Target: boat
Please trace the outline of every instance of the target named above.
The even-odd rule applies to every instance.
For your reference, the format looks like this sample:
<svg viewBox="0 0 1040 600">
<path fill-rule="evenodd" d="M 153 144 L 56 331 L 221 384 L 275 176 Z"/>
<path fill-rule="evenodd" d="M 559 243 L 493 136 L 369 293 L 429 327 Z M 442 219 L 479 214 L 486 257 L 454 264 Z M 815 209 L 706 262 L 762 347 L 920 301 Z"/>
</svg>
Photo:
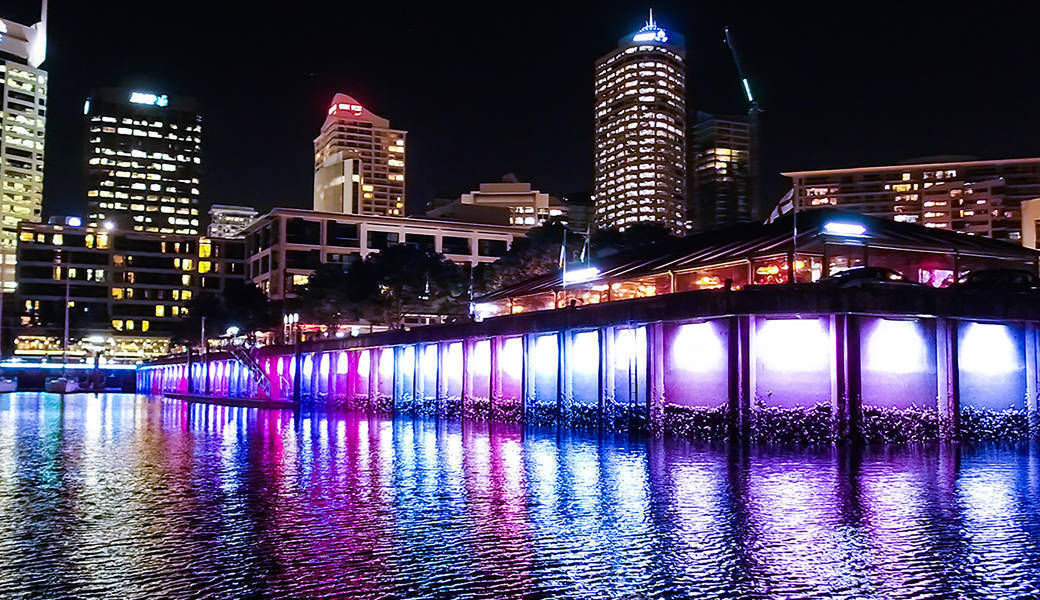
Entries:
<svg viewBox="0 0 1040 600">
<path fill-rule="evenodd" d="M 60 377 L 48 378 L 45 382 L 44 388 L 46 392 L 64 394 L 76 392 L 80 390 L 78 379 L 61 376 Z"/>
<path fill-rule="evenodd" d="M 13 392 L 17 390 L 17 378 L 7 377 L 0 377 L 0 393 L 9 392 Z"/>
</svg>

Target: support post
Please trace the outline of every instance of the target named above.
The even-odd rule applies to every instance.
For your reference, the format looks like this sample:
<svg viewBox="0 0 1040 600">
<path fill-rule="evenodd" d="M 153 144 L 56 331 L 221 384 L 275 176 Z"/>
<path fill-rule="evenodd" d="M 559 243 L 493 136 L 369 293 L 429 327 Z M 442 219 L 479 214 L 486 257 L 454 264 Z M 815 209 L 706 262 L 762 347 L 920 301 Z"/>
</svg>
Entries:
<svg viewBox="0 0 1040 600">
<path fill-rule="evenodd" d="M 488 407 L 488 420 L 494 420 L 496 407 L 502 406 L 503 389 L 501 368 L 500 361 L 500 353 L 503 342 L 503 338 L 495 336 L 489 339 L 490 351 L 490 363 Z"/>
<path fill-rule="evenodd" d="M 727 436 L 731 441 L 741 438 L 741 415 L 742 411 L 741 402 L 742 398 L 741 389 L 741 354 L 742 338 L 741 317 L 733 316 L 728 319 L 727 339 Z"/>
<path fill-rule="evenodd" d="M 938 399 L 939 435 L 941 440 L 956 440 L 959 436 L 959 417 L 960 409 L 959 386 L 958 331 L 957 321 L 946 318 L 936 318 L 937 393 Z"/>
<path fill-rule="evenodd" d="M 615 328 L 611 326 L 599 328 L 599 400 L 598 415 L 599 425 L 601 429 L 605 427 L 610 430 L 618 429 L 615 389 Z"/>
<path fill-rule="evenodd" d="M 558 425 L 569 420 L 570 410 L 573 404 L 573 334 L 569 329 L 559 332 L 559 370 L 558 383 L 559 391 L 556 412 L 556 421 Z"/>
<path fill-rule="evenodd" d="M 857 315 L 836 314 L 829 317 L 829 328 L 834 351 L 831 372 L 831 407 L 832 439 L 838 443 L 859 441 L 859 422 L 861 411 L 861 372 L 859 326 Z"/>
<path fill-rule="evenodd" d="M 747 440 L 750 436 L 751 413 L 757 391 L 757 381 L 755 365 L 755 353 L 756 317 L 752 315 L 738 317 L 738 329 L 739 397 L 736 417 L 738 422 L 741 437 Z"/>
<path fill-rule="evenodd" d="M 471 361 L 474 343 L 473 339 L 467 338 L 462 341 L 462 368 L 461 391 L 459 416 L 463 418 L 468 417 L 467 410 L 472 404 L 473 384 L 472 368 Z"/>
<path fill-rule="evenodd" d="M 1025 407 L 1028 417 L 1030 437 L 1037 438 L 1040 434 L 1040 413 L 1038 413 L 1038 394 L 1040 394 L 1040 374 L 1038 374 L 1038 329 L 1036 323 L 1026 323 L 1025 328 L 1026 389 Z"/>
<path fill-rule="evenodd" d="M 647 418 L 649 431 L 659 434 L 663 432 L 664 420 L 665 391 L 664 380 L 664 353 L 664 327 L 662 322 L 656 322 L 647 325 L 648 341 L 647 345 L 648 353 L 647 363 L 648 369 L 648 389 Z"/>
<path fill-rule="evenodd" d="M 377 406 L 377 396 L 379 387 L 378 383 L 380 370 L 380 363 L 381 349 L 376 347 L 366 349 L 369 354 L 368 396 L 367 401 L 367 410 L 374 410 Z"/>
<path fill-rule="evenodd" d="M 436 413 L 439 417 L 445 415 L 446 401 L 446 381 L 444 364 L 447 351 L 447 342 L 437 342 L 436 347 L 436 357 L 435 395 Z"/>
<path fill-rule="evenodd" d="M 528 414 L 528 409 L 535 401 L 535 391 L 534 366 L 532 360 L 532 350 L 534 346 L 534 334 L 524 334 L 522 337 L 522 359 L 521 382 L 521 399 L 520 414 L 521 422 L 525 422 Z"/>
</svg>

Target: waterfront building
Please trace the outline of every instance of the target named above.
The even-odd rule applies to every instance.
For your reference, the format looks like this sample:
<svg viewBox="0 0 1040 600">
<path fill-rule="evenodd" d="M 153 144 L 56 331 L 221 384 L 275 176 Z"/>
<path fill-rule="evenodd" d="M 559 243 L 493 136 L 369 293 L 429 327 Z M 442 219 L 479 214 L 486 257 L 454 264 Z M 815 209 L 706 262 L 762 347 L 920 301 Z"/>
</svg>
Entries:
<svg viewBox="0 0 1040 600">
<path fill-rule="evenodd" d="M 41 222 L 44 167 L 44 151 L 47 105 L 48 73 L 40 68 L 46 54 L 47 14 L 44 0 L 41 20 L 34 25 L 28 26 L 0 17 L 0 294 L 11 291 L 16 287 L 15 271 L 17 232 L 20 222 Z"/>
<path fill-rule="evenodd" d="M 199 207 L 201 172 L 202 119 L 197 101 L 190 97 L 130 89 L 100 89 L 93 92 L 83 106 L 87 126 L 87 196 L 89 207 L 89 226 L 96 228 L 107 226 L 129 231 L 190 235 L 199 234 Z"/>
<path fill-rule="evenodd" d="M 698 119 L 691 129 L 689 158 L 692 183 L 687 211 L 693 230 L 704 231 L 752 221 L 753 216 L 752 195 L 752 161 L 757 159 L 752 154 L 752 135 L 750 118 L 746 116 L 718 116 L 698 112 Z"/>
<path fill-rule="evenodd" d="M 1021 237 L 1022 245 L 1028 248 L 1040 249 L 1040 216 L 1040 197 L 1021 202 L 1021 211 L 1022 215 L 1021 224 Z"/>
<path fill-rule="evenodd" d="M 189 304 L 200 291 L 201 279 L 234 276 L 235 269 L 224 265 L 234 252 L 210 239 L 201 244 L 198 236 L 189 236 L 97 228 L 82 226 L 78 216 L 45 224 L 22 223 L 18 235 L 18 296 L 20 320 L 16 342 L 16 355 L 39 357 L 61 353 L 64 323 L 64 303 L 68 292 L 70 338 L 77 348 L 73 355 L 83 355 L 83 339 L 104 340 L 107 358 L 117 360 L 134 360 L 168 352 L 172 338 L 178 335 L 189 312 Z M 237 245 L 242 253 L 243 240 L 227 240 Z"/>
<path fill-rule="evenodd" d="M 797 213 L 797 234 L 793 215 L 789 214 L 770 224 L 744 224 L 721 230 L 690 235 L 665 246 L 638 249 L 612 256 L 597 265 L 575 267 L 510 286 L 477 300 L 476 311 L 485 316 L 595 304 L 697 290 L 785 284 L 789 282 L 811 283 L 849 268 L 862 266 L 890 268 L 902 274 L 910 281 L 933 287 L 948 287 L 960 277 L 977 269 L 1010 268 L 1037 271 L 1037 253 L 1019 245 L 973 236 L 830 209 L 808 209 Z"/>
<path fill-rule="evenodd" d="M 246 206 L 215 204 L 209 210 L 210 221 L 206 231 L 207 237 L 226 238 L 232 238 L 241 237 L 244 230 L 259 214 L 255 208 Z"/>
<path fill-rule="evenodd" d="M 319 135 L 314 141 L 314 210 L 321 212 L 370 215 L 402 216 L 406 215 L 405 196 L 406 157 L 405 146 L 406 131 L 391 128 L 388 120 L 373 113 L 349 95 L 338 93 L 334 97 Z"/>
<path fill-rule="evenodd" d="M 222 295 L 231 280 L 245 281 L 245 238 L 243 234 L 237 237 L 200 237 L 198 241 L 198 260 L 197 264 L 198 278 L 198 286 L 201 293 L 212 293 L 217 296 Z"/>
<path fill-rule="evenodd" d="M 684 232 L 686 225 L 686 68 L 683 36 L 656 26 L 652 13 L 644 28 L 619 40 L 619 48 L 598 59 L 595 66 L 594 179 L 594 200 L 598 227 L 623 229 L 635 223 L 656 223 L 676 233 Z"/>
<path fill-rule="evenodd" d="M 247 277 L 274 301 L 295 296 L 295 291 L 307 283 L 309 277 L 322 263 L 340 263 L 346 268 L 351 262 L 395 244 L 410 244 L 442 254 L 461 265 L 495 261 L 505 253 L 514 238 L 524 235 L 528 227 L 460 222 L 430 218 L 349 215 L 335 212 L 322 212 L 298 209 L 276 208 L 252 222 L 246 230 Z"/>
<path fill-rule="evenodd" d="M 1040 158 L 985 160 L 940 157 L 887 166 L 788 172 L 782 174 L 792 180 L 791 198 L 783 202 L 799 208 L 831 206 L 901 222 L 1019 242 L 1022 234 L 1021 202 L 1040 197 Z"/>
</svg>

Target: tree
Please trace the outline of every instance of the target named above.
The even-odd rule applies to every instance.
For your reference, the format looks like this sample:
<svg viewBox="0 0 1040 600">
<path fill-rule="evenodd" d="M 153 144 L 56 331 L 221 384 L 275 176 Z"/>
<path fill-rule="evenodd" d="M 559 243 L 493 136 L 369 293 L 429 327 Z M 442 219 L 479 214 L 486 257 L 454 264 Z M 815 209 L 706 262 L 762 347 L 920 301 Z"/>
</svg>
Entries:
<svg viewBox="0 0 1040 600">
<path fill-rule="evenodd" d="M 569 263 L 580 259 L 584 243 L 584 236 L 570 231 L 558 220 L 554 219 L 528 231 L 524 237 L 515 239 L 506 254 L 493 263 L 479 265 L 474 271 L 474 286 L 477 293 L 489 293 L 504 286 L 554 272 L 560 265 L 561 252 Z M 562 251 L 566 239 L 566 252 Z"/>
<path fill-rule="evenodd" d="M 351 298 L 348 292 L 350 286 L 347 275 L 339 263 L 326 263 L 320 265 L 309 278 L 308 282 L 303 288 L 296 303 L 302 318 L 307 322 L 324 324 L 333 331 L 337 325 L 349 319 L 349 306 Z"/>
<path fill-rule="evenodd" d="M 175 335 L 178 341 L 193 343 L 200 338 L 202 317 L 206 318 L 207 335 L 222 335 L 229 326 L 237 326 L 243 332 L 274 329 L 281 324 L 281 318 L 274 304 L 270 302 L 264 293 L 252 283 L 239 280 L 228 280 L 222 293 L 211 291 L 203 291 L 192 299 L 188 306 L 188 318 L 183 320 Z"/>
</svg>

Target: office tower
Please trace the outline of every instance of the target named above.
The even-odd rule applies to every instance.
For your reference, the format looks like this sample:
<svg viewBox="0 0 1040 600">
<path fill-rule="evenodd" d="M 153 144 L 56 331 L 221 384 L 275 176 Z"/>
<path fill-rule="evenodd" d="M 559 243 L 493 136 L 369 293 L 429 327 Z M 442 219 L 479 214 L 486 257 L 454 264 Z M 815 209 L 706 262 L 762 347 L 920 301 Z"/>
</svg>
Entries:
<svg viewBox="0 0 1040 600">
<path fill-rule="evenodd" d="M 405 131 L 390 128 L 389 121 L 371 112 L 350 96 L 338 92 L 334 97 L 319 135 L 315 140 L 314 210 L 324 212 L 394 216 L 403 216 L 405 212 Z"/>
<path fill-rule="evenodd" d="M 918 159 L 906 164 L 782 173 L 792 180 L 791 198 L 777 214 L 794 207 L 833 206 L 847 210 L 937 228 L 1018 242 L 1022 239 L 1022 202 L 1040 197 L 1040 158 L 1028 158 L 997 160 L 973 160 L 962 157 L 939 157 L 932 159 Z"/>
<path fill-rule="evenodd" d="M 15 287 L 15 269 L 18 224 L 24 221 L 40 223 L 42 202 L 47 88 L 47 73 L 39 68 L 45 58 L 47 23 L 46 0 L 44 0 L 40 22 L 29 27 L 0 17 L 0 200 L 0 291 L 11 292 Z"/>
<path fill-rule="evenodd" d="M 199 205 L 201 170 L 201 118 L 197 102 L 192 98 L 145 91 L 122 89 L 102 89 L 94 92 L 84 105 L 88 133 L 87 152 L 87 192 L 89 207 L 89 227 L 115 227 L 122 230 L 191 235 L 199 233 Z"/>
<path fill-rule="evenodd" d="M 244 206 L 215 204 L 209 209 L 210 222 L 207 228 L 206 236 L 220 238 L 232 238 L 241 237 L 243 231 L 258 215 L 258 211 L 252 207 Z"/>
<path fill-rule="evenodd" d="M 691 129 L 690 144 L 690 168 L 692 176 L 688 214 L 694 229 L 704 231 L 752 221 L 753 213 L 751 199 L 752 173 L 751 162 L 757 158 L 751 155 L 752 137 L 750 118 L 745 116 L 717 116 L 699 112 L 697 121 Z"/>
<path fill-rule="evenodd" d="M 646 26 L 619 41 L 618 49 L 600 58 L 595 65 L 595 102 L 594 201 L 598 227 L 623 229 L 633 223 L 656 223 L 676 233 L 685 230 L 686 174 L 686 120 L 685 89 L 686 71 L 684 41 L 681 35 L 657 27 L 652 12 Z"/>
<path fill-rule="evenodd" d="M 530 183 L 520 183 L 514 175 L 508 174 L 501 182 L 480 184 L 478 189 L 460 196 L 458 203 L 464 205 L 501 207 L 509 210 L 509 224 L 533 227 L 542 224 L 550 218 L 559 218 L 565 222 L 567 206 L 548 194 L 533 189 Z M 427 214 L 437 215 L 436 211 Z"/>
</svg>

